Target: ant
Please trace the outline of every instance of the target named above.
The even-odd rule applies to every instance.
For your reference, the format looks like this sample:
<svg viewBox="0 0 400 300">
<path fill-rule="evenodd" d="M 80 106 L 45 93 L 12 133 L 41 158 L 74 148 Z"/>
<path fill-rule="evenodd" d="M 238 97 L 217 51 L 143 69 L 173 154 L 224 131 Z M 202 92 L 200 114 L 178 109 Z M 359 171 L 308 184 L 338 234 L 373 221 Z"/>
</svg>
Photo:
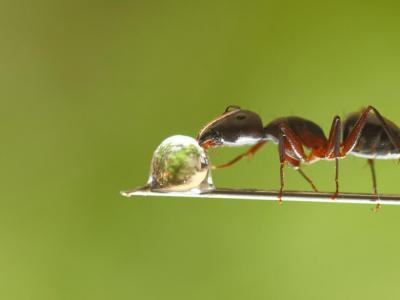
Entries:
<svg viewBox="0 0 400 300">
<path fill-rule="evenodd" d="M 206 124 L 200 131 L 197 137 L 199 145 L 205 149 L 221 146 L 235 146 L 252 145 L 247 151 L 227 163 L 212 167 L 216 169 L 228 167 L 246 156 L 251 157 L 269 140 L 278 145 L 280 164 L 280 188 L 278 196 L 279 203 L 281 203 L 284 186 L 284 167 L 286 163 L 299 172 L 302 177 L 309 183 L 314 191 L 318 191 L 313 182 L 300 168 L 300 164 L 310 164 L 322 159 L 327 160 L 335 160 L 335 177 L 336 189 L 331 199 L 336 199 L 339 193 L 339 160 L 349 154 L 367 159 L 372 175 L 373 191 L 379 201 L 376 180 L 374 163 L 375 159 L 400 159 L 400 129 L 392 122 L 382 116 L 374 106 L 369 106 L 361 111 L 350 114 L 344 121 L 342 131 L 342 123 L 339 116 L 334 116 L 328 139 L 325 135 L 321 127 L 309 120 L 300 117 L 292 116 L 279 118 L 274 120 L 264 127 L 258 114 L 251 111 L 241 109 L 239 106 L 231 105 L 226 108 L 223 114 Z M 376 212 L 380 207 L 379 202 L 375 208 Z M 310 152 L 306 155 L 304 148 Z"/>
</svg>

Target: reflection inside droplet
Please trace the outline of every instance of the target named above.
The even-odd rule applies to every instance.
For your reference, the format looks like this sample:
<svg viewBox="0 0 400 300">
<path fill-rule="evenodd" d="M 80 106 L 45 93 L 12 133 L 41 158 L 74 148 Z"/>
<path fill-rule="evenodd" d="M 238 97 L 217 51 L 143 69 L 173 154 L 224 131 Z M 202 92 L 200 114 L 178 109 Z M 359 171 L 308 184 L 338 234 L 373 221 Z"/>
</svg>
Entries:
<svg viewBox="0 0 400 300">
<path fill-rule="evenodd" d="M 211 176 L 208 159 L 204 149 L 200 147 L 195 139 L 187 136 L 176 135 L 166 139 L 158 146 L 153 155 L 151 166 L 150 176 L 147 185 L 152 191 L 175 192 L 200 192 L 209 190 L 214 188 Z"/>
</svg>

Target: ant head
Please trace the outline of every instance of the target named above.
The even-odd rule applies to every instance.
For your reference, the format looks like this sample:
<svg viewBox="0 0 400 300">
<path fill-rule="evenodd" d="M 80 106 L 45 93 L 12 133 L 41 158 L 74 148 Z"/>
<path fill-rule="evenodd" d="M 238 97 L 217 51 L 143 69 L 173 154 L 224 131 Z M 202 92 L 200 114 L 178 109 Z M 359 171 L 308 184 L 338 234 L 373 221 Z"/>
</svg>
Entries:
<svg viewBox="0 0 400 300">
<path fill-rule="evenodd" d="M 254 144 L 264 137 L 264 131 L 261 119 L 256 113 L 250 111 L 244 110 L 237 106 L 228 106 L 223 114 L 205 125 L 200 131 L 197 137 L 199 144 L 204 148 L 227 145 L 234 146 L 249 144 Z"/>
</svg>

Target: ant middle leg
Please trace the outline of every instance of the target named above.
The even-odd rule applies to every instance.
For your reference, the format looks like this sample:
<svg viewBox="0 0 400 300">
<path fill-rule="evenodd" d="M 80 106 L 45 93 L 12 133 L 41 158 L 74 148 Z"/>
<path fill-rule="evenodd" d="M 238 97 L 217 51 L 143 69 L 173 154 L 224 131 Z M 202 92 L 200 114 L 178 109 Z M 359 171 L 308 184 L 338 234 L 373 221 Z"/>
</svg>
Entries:
<svg viewBox="0 0 400 300">
<path fill-rule="evenodd" d="M 330 132 L 327 145 L 325 156 L 325 158 L 331 159 L 335 159 L 335 183 L 336 187 L 335 192 L 332 196 L 331 199 L 336 199 L 339 192 L 339 161 L 340 151 L 341 129 L 341 121 L 339 116 L 335 116 L 332 123 Z"/>
<path fill-rule="evenodd" d="M 285 157 L 285 136 L 282 131 L 279 135 L 279 141 L 278 146 L 280 162 L 280 189 L 278 195 L 278 203 L 280 204 L 282 203 L 282 199 L 284 184 L 284 166 L 286 162 Z"/>
<path fill-rule="evenodd" d="M 281 170 L 280 174 L 281 182 L 281 186 L 279 196 L 279 200 L 281 203 L 281 198 L 283 193 L 284 181 L 284 174 L 283 167 L 284 169 L 284 164 L 287 163 L 295 169 L 310 185 L 315 192 L 318 192 L 318 190 L 310 177 L 307 176 L 301 168 L 300 166 L 301 164 L 299 160 L 294 159 L 290 157 L 285 154 L 284 154 L 283 162 L 282 164 L 282 159 L 280 154 Z"/>
<path fill-rule="evenodd" d="M 313 182 L 310 177 L 308 177 L 300 167 L 300 166 L 296 168 L 296 169 L 303 178 L 311 185 L 312 189 L 316 192 L 318 192 L 318 190 Z"/>
<path fill-rule="evenodd" d="M 296 160 L 290 157 L 286 156 L 286 160 L 305 180 L 309 183 L 311 187 L 315 192 L 319 192 L 312 180 L 309 176 L 307 176 L 301 168 L 300 165 L 301 165 L 299 160 Z"/>
<path fill-rule="evenodd" d="M 281 203 L 284 185 L 284 166 L 286 162 L 287 162 L 296 169 L 305 180 L 310 184 L 314 191 L 318 191 L 311 179 L 300 169 L 300 162 L 307 162 L 307 157 L 304 151 L 301 140 L 298 137 L 293 131 L 286 123 L 282 122 L 279 126 L 280 130 L 278 147 L 279 151 L 280 163 L 280 190 L 278 195 L 278 199 Z M 286 152 L 287 150 L 292 152 L 298 158 L 293 158 L 287 155 Z"/>
</svg>

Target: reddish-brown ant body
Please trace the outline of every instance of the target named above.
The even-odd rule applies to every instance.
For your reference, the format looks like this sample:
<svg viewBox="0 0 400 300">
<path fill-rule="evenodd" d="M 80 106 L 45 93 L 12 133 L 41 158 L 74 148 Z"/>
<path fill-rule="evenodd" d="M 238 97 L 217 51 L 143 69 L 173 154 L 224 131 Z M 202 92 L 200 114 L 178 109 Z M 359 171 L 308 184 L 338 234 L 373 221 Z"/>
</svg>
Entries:
<svg viewBox="0 0 400 300">
<path fill-rule="evenodd" d="M 338 160 L 349 154 L 368 159 L 372 174 L 374 192 L 377 196 L 376 179 L 374 165 L 374 159 L 395 159 L 400 158 L 400 129 L 392 122 L 385 118 L 373 107 L 369 106 L 361 112 L 353 113 L 346 118 L 343 125 L 339 116 L 334 117 L 328 139 L 320 127 L 312 121 L 293 116 L 280 118 L 274 120 L 264 127 L 258 114 L 247 110 L 243 110 L 237 106 L 228 106 L 223 114 L 205 125 L 198 134 L 197 139 L 200 145 L 206 149 L 221 146 L 233 146 L 252 145 L 250 149 L 229 162 L 214 168 L 221 168 L 230 166 L 245 156 L 251 156 L 269 140 L 278 145 L 280 164 L 280 184 L 279 201 L 281 201 L 284 184 L 284 164 L 288 164 L 298 171 L 311 185 L 313 189 L 317 190 L 310 178 L 306 176 L 299 166 L 303 164 L 309 164 L 322 159 L 329 160 L 335 160 L 335 174 L 336 190 L 331 198 L 336 199 L 339 192 L 339 184 L 338 177 L 339 167 Z M 304 148 L 309 149 L 309 154 L 305 153 Z"/>
</svg>

